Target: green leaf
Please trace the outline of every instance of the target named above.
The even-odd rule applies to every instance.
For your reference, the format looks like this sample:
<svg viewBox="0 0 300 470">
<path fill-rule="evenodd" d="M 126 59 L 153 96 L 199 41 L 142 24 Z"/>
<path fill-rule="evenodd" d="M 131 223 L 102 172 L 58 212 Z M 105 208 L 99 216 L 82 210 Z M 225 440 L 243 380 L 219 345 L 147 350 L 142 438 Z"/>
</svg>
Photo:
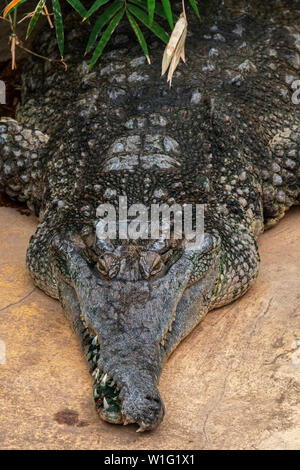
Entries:
<svg viewBox="0 0 300 470">
<path fill-rule="evenodd" d="M 163 8 L 160 4 L 156 2 L 155 7 L 155 14 L 165 19 L 167 19 L 165 12 Z M 133 3 L 143 8 L 148 12 L 148 6 L 147 1 L 149 0 L 130 0 L 130 3 Z M 173 15 L 173 22 L 176 23 L 178 19 L 178 16 L 174 14 Z"/>
<path fill-rule="evenodd" d="M 166 14 L 167 19 L 172 30 L 173 30 L 174 26 L 173 20 L 172 11 L 171 7 L 170 2 L 169 0 L 161 0 L 164 10 Z"/>
<path fill-rule="evenodd" d="M 46 0 L 40 0 L 37 5 L 33 15 L 28 26 L 27 32 L 26 35 L 26 39 L 29 37 L 40 15 L 41 11 L 43 8 L 46 2 Z"/>
<path fill-rule="evenodd" d="M 90 51 L 97 38 L 98 35 L 107 22 L 111 20 L 111 19 L 120 9 L 123 5 L 123 1 L 121 0 L 117 0 L 105 10 L 103 14 L 99 16 L 91 32 L 89 37 L 88 42 L 86 49 L 86 53 Z"/>
<path fill-rule="evenodd" d="M 62 14 L 60 5 L 59 0 L 52 0 L 53 11 L 56 30 L 56 33 L 58 45 L 61 57 L 63 57 L 64 49 L 64 30 L 63 25 Z"/>
<path fill-rule="evenodd" d="M 94 52 L 93 56 L 89 65 L 89 71 L 93 67 L 101 55 L 104 49 L 112 35 L 116 27 L 117 27 L 123 16 L 125 11 L 124 7 L 120 12 L 116 14 L 102 35 L 102 36 Z"/>
<path fill-rule="evenodd" d="M 89 18 L 90 16 L 102 6 L 107 3 L 108 3 L 109 0 L 96 0 L 92 6 L 88 11 L 85 17 L 85 19 Z"/>
<path fill-rule="evenodd" d="M 201 18 L 198 8 L 196 1 L 197 0 L 189 0 L 191 5 L 194 10 L 196 14 L 199 19 L 200 21 L 201 19 Z"/>
<path fill-rule="evenodd" d="M 155 0 L 147 0 L 148 13 L 149 17 L 149 22 L 151 26 L 152 24 L 154 19 L 155 3 L 156 3 Z"/>
<path fill-rule="evenodd" d="M 169 40 L 169 36 L 168 35 L 165 31 L 159 24 L 154 21 L 153 21 L 152 25 L 150 25 L 148 15 L 142 10 L 134 5 L 128 4 L 127 7 L 133 15 L 137 18 L 146 26 L 159 38 L 164 42 L 167 44 Z"/>
<path fill-rule="evenodd" d="M 82 18 L 86 17 L 87 13 L 87 11 L 83 5 L 80 1 L 81 0 L 67 0 L 70 5 L 79 13 Z"/>
<path fill-rule="evenodd" d="M 149 63 L 150 63 L 150 59 L 147 44 L 143 34 L 133 16 L 127 11 L 127 16 L 140 44 L 143 51 Z"/>
</svg>

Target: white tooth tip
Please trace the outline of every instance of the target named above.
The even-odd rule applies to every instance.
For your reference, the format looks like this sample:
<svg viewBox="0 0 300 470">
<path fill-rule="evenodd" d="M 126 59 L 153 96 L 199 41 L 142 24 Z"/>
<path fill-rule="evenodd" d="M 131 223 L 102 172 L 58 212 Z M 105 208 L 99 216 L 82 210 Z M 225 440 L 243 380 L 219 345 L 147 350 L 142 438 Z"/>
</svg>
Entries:
<svg viewBox="0 0 300 470">
<path fill-rule="evenodd" d="M 109 405 L 105 397 L 103 399 L 104 409 L 108 409 L 109 407 Z"/>
<path fill-rule="evenodd" d="M 140 426 L 137 430 L 136 432 L 144 432 L 146 428 L 146 426 L 144 422 L 141 422 Z"/>
<path fill-rule="evenodd" d="M 101 381 L 101 384 L 104 385 L 106 384 L 108 377 L 108 376 L 106 373 Z"/>
</svg>

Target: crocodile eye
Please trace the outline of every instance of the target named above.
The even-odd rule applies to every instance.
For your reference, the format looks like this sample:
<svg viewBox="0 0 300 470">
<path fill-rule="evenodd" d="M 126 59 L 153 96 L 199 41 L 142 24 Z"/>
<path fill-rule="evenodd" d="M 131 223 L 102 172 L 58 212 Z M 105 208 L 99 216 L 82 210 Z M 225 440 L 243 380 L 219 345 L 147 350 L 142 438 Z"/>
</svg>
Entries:
<svg viewBox="0 0 300 470">
<path fill-rule="evenodd" d="M 98 262 L 97 266 L 100 272 L 105 275 L 107 274 L 107 267 L 104 259 L 99 259 Z"/>
<path fill-rule="evenodd" d="M 150 276 L 154 276 L 162 272 L 165 266 L 163 261 L 161 257 L 158 253 L 152 252 L 146 252 L 141 254 L 140 261 L 140 269 L 142 274 L 144 278 L 148 279 Z"/>
<path fill-rule="evenodd" d="M 103 275 L 111 279 L 115 277 L 117 274 L 119 270 L 119 261 L 117 257 L 112 254 L 106 254 L 99 258 L 97 265 L 99 272 Z"/>
<path fill-rule="evenodd" d="M 162 262 L 161 258 L 159 258 L 152 267 L 151 274 L 152 275 L 153 275 L 159 271 L 162 266 Z"/>
</svg>

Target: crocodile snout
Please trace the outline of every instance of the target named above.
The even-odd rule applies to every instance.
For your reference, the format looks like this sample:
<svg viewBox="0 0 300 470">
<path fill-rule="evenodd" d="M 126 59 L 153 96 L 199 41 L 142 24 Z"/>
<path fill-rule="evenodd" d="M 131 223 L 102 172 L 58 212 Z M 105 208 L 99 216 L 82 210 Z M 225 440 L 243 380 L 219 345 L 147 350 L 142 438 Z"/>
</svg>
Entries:
<svg viewBox="0 0 300 470">
<path fill-rule="evenodd" d="M 97 408 L 101 418 L 115 424 L 128 424 L 137 423 L 140 431 L 151 430 L 157 427 L 163 419 L 165 411 L 164 405 L 158 390 L 157 385 L 162 366 L 159 349 L 156 343 L 144 335 L 139 340 L 131 335 L 120 335 L 116 338 L 112 338 L 109 342 L 103 341 L 100 353 L 99 366 L 103 372 L 101 376 L 95 376 L 95 399 Z"/>
<path fill-rule="evenodd" d="M 103 373 L 100 377 L 98 373 L 95 374 L 94 393 L 96 408 L 101 418 L 106 421 L 115 424 L 122 424 L 126 425 L 135 423 L 139 425 L 138 431 L 152 430 L 158 426 L 164 417 L 165 411 L 164 405 L 154 380 L 144 372 L 136 370 L 134 367 L 129 371 L 120 371 L 121 375 L 117 378 L 115 374 L 113 379 L 107 373 Z"/>
<path fill-rule="evenodd" d="M 154 385 L 152 389 L 142 390 L 132 388 L 124 393 L 124 397 L 122 403 L 122 412 L 124 419 L 124 423 L 122 424 L 136 423 L 140 426 L 137 432 L 144 431 L 149 431 L 156 428 L 159 425 L 163 418 L 165 413 L 165 407 L 158 391 Z"/>
</svg>

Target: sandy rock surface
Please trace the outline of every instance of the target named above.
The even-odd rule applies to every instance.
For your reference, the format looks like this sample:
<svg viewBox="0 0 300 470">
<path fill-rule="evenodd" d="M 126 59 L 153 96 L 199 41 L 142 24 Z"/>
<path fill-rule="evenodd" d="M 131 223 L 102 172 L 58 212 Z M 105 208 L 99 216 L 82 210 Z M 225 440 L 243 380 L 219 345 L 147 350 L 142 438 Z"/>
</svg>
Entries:
<svg viewBox="0 0 300 470">
<path fill-rule="evenodd" d="M 165 420 L 155 432 L 140 434 L 133 425 L 125 427 L 110 425 L 99 420 L 95 411 L 92 396 L 92 382 L 76 338 L 64 317 L 59 303 L 45 295 L 33 286 L 25 267 L 25 253 L 30 235 L 34 232 L 36 224 L 35 218 L 22 215 L 15 209 L 1 207 L 0 212 L 0 344 L 6 346 L 6 364 L 0 363 L 1 384 L 0 393 L 0 449 L 7 449 L 285 449 L 300 449 L 300 211 L 297 207 L 290 211 L 280 224 L 262 236 L 259 243 L 262 260 L 260 274 L 255 286 L 241 299 L 226 307 L 212 312 L 176 350 L 163 371 L 160 388 L 167 410 Z"/>
</svg>

